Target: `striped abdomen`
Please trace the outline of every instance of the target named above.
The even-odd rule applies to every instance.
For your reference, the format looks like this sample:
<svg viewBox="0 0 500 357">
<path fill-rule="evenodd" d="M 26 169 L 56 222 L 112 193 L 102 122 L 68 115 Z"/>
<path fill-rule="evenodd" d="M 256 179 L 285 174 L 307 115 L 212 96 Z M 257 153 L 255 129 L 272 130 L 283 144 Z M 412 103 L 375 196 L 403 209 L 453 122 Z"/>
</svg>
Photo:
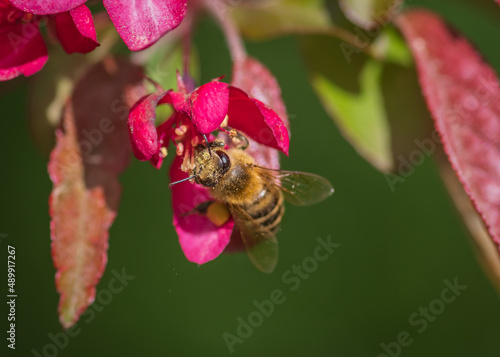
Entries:
<svg viewBox="0 0 500 357">
<path fill-rule="evenodd" d="M 241 206 L 250 216 L 253 220 L 263 228 L 273 233 L 277 232 L 284 213 L 284 207 L 283 196 L 279 188 L 273 185 L 268 185 L 264 184 L 262 189 L 253 202 Z"/>
</svg>

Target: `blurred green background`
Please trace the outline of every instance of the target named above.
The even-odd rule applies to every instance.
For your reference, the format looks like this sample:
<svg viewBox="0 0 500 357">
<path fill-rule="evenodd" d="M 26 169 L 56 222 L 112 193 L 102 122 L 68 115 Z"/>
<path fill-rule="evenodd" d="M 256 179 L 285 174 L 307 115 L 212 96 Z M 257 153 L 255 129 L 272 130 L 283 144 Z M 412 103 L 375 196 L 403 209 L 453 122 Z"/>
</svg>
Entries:
<svg viewBox="0 0 500 357">
<path fill-rule="evenodd" d="M 106 289 L 114 271 L 124 271 L 135 278 L 109 301 L 107 295 L 90 307 L 96 313 L 93 319 L 88 315 L 78 323 L 78 335 L 69 338 L 63 350 L 50 350 L 51 336 L 62 332 L 57 315 L 58 296 L 55 289 L 50 249 L 48 202 L 51 184 L 47 174 L 46 159 L 36 151 L 28 135 L 26 120 L 26 88 L 22 85 L 0 98 L 2 125 L 0 136 L 2 198 L 0 208 L 0 232 L 9 234 L 0 244 L 3 265 L 2 302 L 6 293 L 6 252 L 8 243 L 16 247 L 17 281 L 17 356 L 34 356 L 33 349 L 47 356 L 228 356 L 230 352 L 222 337 L 225 331 L 237 336 L 238 316 L 245 320 L 256 309 L 252 302 L 268 299 L 274 289 L 282 290 L 287 299 L 241 343 L 234 346 L 234 356 L 376 356 L 384 352 L 379 344 L 393 342 L 403 330 L 410 334 L 412 343 L 399 352 L 404 356 L 499 356 L 500 299 L 476 261 L 469 238 L 440 180 L 432 158 L 427 158 L 404 183 L 398 184 L 392 193 L 384 177 L 361 158 L 343 138 L 323 109 L 310 87 L 293 37 L 260 43 L 248 43 L 248 51 L 269 67 L 279 81 L 291 120 L 292 130 L 290 157 L 282 159 L 282 168 L 317 173 L 326 177 L 335 185 L 336 193 L 322 204 L 304 208 L 288 206 L 279 238 L 281 258 L 274 274 L 266 275 L 257 271 L 244 254 L 224 255 L 202 267 L 188 262 L 180 249 L 173 226 L 166 164 L 159 173 L 151 165 L 135 161 L 121 178 L 123 193 L 119 214 L 110 232 L 109 262 L 97 291 Z M 497 14 L 475 10 L 459 2 L 413 0 L 410 5 L 424 5 L 439 11 L 474 42 L 498 72 L 500 68 L 500 27 Z M 202 61 L 202 82 L 230 72 L 230 62 L 221 35 L 212 21 L 204 21 L 197 32 L 196 40 Z M 316 237 L 328 237 L 342 245 L 293 292 L 281 274 L 312 255 L 317 244 Z M 445 279 L 455 280 L 468 288 L 420 333 L 408 322 L 411 315 L 441 296 Z M 1 355 L 14 355 L 6 346 L 7 310 L 3 307 Z"/>
</svg>

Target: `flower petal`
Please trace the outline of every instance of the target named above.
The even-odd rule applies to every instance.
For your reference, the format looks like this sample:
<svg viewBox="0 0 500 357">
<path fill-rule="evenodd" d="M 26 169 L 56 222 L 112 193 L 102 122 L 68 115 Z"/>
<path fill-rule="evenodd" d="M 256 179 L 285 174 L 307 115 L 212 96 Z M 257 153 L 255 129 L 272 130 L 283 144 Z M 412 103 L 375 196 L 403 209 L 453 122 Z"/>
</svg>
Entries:
<svg viewBox="0 0 500 357">
<path fill-rule="evenodd" d="M 176 109 L 186 114 L 192 121 L 197 130 L 203 134 L 207 134 L 217 129 L 224 119 L 228 112 L 229 92 L 227 83 L 212 81 L 201 86 L 191 93 L 184 104 L 183 108 Z"/>
<path fill-rule="evenodd" d="M 267 67 L 254 58 L 248 57 L 242 60 L 236 61 L 233 66 L 231 85 L 240 89 L 247 93 L 251 97 L 257 99 L 273 109 L 285 124 L 289 131 L 289 123 L 286 108 L 281 93 L 281 89 L 276 79 Z"/>
<path fill-rule="evenodd" d="M 272 108 L 284 123 L 289 133 L 290 127 L 286 110 L 281 94 L 281 90 L 276 79 L 269 70 L 264 65 L 254 58 L 248 57 L 240 61 L 236 61 L 233 66 L 231 85 L 241 89 L 247 93 L 253 98 L 257 99 Z M 265 145 L 260 144 L 249 138 L 250 144 L 247 151 L 254 159 L 259 166 L 275 169 L 280 168 L 278 151 Z M 231 241 L 232 245 L 235 238 L 234 232 Z"/>
<path fill-rule="evenodd" d="M 157 151 L 150 160 L 151 164 L 157 169 L 161 168 L 165 155 L 161 151 L 161 147 L 167 148 L 174 132 L 173 124 L 181 119 L 178 117 L 182 115 L 174 112 L 169 119 L 160 125 L 156 128 L 158 144 L 158 149 Z"/>
<path fill-rule="evenodd" d="M 123 40 L 130 50 L 135 51 L 141 50 L 152 45 L 162 36 L 179 25 L 186 14 L 187 0 L 151 0 L 147 1 L 141 0 L 136 1 L 122 0 L 104 0 L 103 2 L 112 21 Z"/>
<path fill-rule="evenodd" d="M 56 34 L 64 49 L 68 53 L 75 53 L 73 52 L 85 53 L 90 52 L 96 48 L 99 44 L 96 37 L 96 32 L 91 13 L 87 6 L 81 5 L 73 10 L 55 15 L 54 19 L 55 23 Z"/>
<path fill-rule="evenodd" d="M 288 155 L 289 145 L 289 139 L 288 132 L 283 122 L 275 112 L 258 100 L 250 98 L 246 93 L 236 87 L 230 86 L 229 90 L 228 123 L 229 126 L 242 131 L 257 142 L 279 150 Z"/>
<path fill-rule="evenodd" d="M 208 134 L 217 129 L 224 119 L 228 112 L 229 92 L 227 83 L 219 82 L 215 80 L 199 87 L 187 96 L 180 92 L 170 91 L 159 103 L 168 103 L 173 105 L 174 109 L 188 117 L 192 122 L 198 131 L 204 134 Z"/>
<path fill-rule="evenodd" d="M 37 25 L 31 23 L 19 24 L 3 25 L 0 31 L 0 81 L 8 80 L 16 77 L 22 74 L 26 76 L 29 76 L 39 71 L 44 65 L 48 58 L 47 50 L 44 42 Z"/>
<path fill-rule="evenodd" d="M 183 182 L 172 187 L 173 219 L 174 226 L 178 234 L 181 247 L 187 259 L 192 262 L 202 264 L 214 259 L 222 253 L 229 242 L 234 223 L 231 219 L 221 227 L 215 226 L 209 219 L 204 216 L 193 214 L 183 215 L 198 205 L 211 199 L 205 187 L 189 182 Z M 172 182 L 185 178 L 186 174 L 179 169 L 182 162 L 182 157 L 175 157 L 170 171 L 170 175 Z"/>
<path fill-rule="evenodd" d="M 87 0 L 68 0 L 64 1 L 44 0 L 9 0 L 13 5 L 22 11 L 39 15 L 43 15 L 60 13 L 69 11 L 85 3 Z"/>
<path fill-rule="evenodd" d="M 159 144 L 157 136 L 157 131 L 155 126 L 156 108 L 158 101 L 165 96 L 169 92 L 157 92 L 144 97 L 133 106 L 129 113 L 128 121 L 129 133 L 133 151 L 136 158 L 142 161 L 147 161 L 153 158 L 153 156 L 159 151 Z"/>
</svg>

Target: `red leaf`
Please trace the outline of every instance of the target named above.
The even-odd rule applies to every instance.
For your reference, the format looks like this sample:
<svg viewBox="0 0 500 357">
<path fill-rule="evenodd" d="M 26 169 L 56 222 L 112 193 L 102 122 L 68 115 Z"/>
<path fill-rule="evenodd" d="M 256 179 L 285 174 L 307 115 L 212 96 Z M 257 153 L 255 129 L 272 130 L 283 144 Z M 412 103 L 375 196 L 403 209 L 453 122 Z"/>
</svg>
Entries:
<svg viewBox="0 0 500 357">
<path fill-rule="evenodd" d="M 110 60 L 92 67 L 76 86 L 71 99 L 66 105 L 61 129 L 56 132 L 56 146 L 51 154 L 48 170 L 54 185 L 50 198 L 52 253 L 54 264 L 57 270 L 56 277 L 56 286 L 60 294 L 59 313 L 61 322 L 66 329 L 77 321 L 81 313 L 93 302 L 95 295 L 95 288 L 104 270 L 107 261 L 108 231 L 115 217 L 121 189 L 116 176 L 127 167 L 130 157 L 130 150 L 126 122 L 128 109 L 145 92 L 141 85 L 142 75 L 141 69 L 128 63 Z"/>
<path fill-rule="evenodd" d="M 500 251 L 488 232 L 483 221 L 466 193 L 461 183 L 458 179 L 449 162 L 441 148 L 438 148 L 436 152 L 441 175 L 452 198 L 458 211 L 461 215 L 464 223 L 468 229 L 473 239 L 473 245 L 477 258 L 496 287 L 500 290 Z"/>
<path fill-rule="evenodd" d="M 407 40 L 416 60 L 421 84 L 427 103 L 434 118 L 437 129 L 441 136 L 445 151 L 457 175 L 482 218 L 485 222 L 494 241 L 499 245 L 500 240 L 500 92 L 498 80 L 495 73 L 481 58 L 470 44 L 462 37 L 457 35 L 446 26 L 440 17 L 428 11 L 415 10 L 403 14 L 397 19 L 397 23 Z"/>
<path fill-rule="evenodd" d="M 250 96 L 262 102 L 275 111 L 284 123 L 289 135 L 290 133 L 290 128 L 285 105 L 281 96 L 281 90 L 277 81 L 270 71 L 256 59 L 250 57 L 236 62 L 233 67 L 231 85 L 241 89 L 246 92 Z M 258 144 L 253 142 L 247 150 L 261 166 L 277 169 L 279 168 L 279 156 L 278 151 Z"/>
</svg>

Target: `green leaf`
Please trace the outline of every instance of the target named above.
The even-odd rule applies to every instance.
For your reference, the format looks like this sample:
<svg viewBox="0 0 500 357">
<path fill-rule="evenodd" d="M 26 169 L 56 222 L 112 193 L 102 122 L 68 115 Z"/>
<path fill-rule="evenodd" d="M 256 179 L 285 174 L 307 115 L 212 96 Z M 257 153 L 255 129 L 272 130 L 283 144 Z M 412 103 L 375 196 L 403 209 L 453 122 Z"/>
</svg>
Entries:
<svg viewBox="0 0 500 357">
<path fill-rule="evenodd" d="M 153 80 L 166 90 L 171 89 L 177 90 L 177 77 L 176 75 L 177 69 L 182 75 L 183 71 L 183 49 L 181 40 L 174 38 L 164 38 L 156 44 L 148 49 L 132 54 L 132 60 L 136 63 L 145 66 L 145 75 Z M 200 75 L 200 68 L 198 55 L 195 47 L 192 43 L 191 48 L 189 69 L 191 77 L 196 81 L 199 81 Z M 164 105 L 157 108 L 157 121 L 156 126 L 169 118 L 173 111 L 171 106 Z M 154 91 L 156 88 L 150 88 L 150 91 Z"/>
<path fill-rule="evenodd" d="M 413 63 L 413 57 L 405 41 L 396 30 L 395 28 L 390 26 L 385 28 L 373 42 L 371 46 L 371 52 L 377 59 L 398 64 L 405 67 L 412 67 Z"/>
<path fill-rule="evenodd" d="M 314 33 L 326 31 L 331 26 L 331 22 L 325 7 L 324 0 L 277 0 L 275 1 L 245 1 L 233 8 L 228 8 L 231 15 L 245 37 L 256 40 L 266 39 L 286 34 L 295 33 Z"/>
<path fill-rule="evenodd" d="M 383 31 L 369 50 L 373 57 L 361 52 L 345 52 L 346 43 L 325 35 L 303 37 L 300 42 L 303 55 L 309 71 L 312 85 L 327 112 L 334 120 L 344 136 L 362 156 L 380 171 L 387 172 L 397 169 L 402 156 L 406 159 L 412 151 L 417 149 L 416 140 L 426 138 L 432 126 L 430 117 L 420 91 L 413 61 L 408 49 L 394 28 L 390 27 Z"/>
<path fill-rule="evenodd" d="M 165 89 L 177 89 L 177 80 L 176 73 L 177 69 L 182 75 L 183 71 L 182 44 L 178 39 L 173 41 L 163 41 L 157 45 L 153 46 L 149 49 L 133 54 L 133 58 L 134 62 L 144 65 L 146 76 L 152 79 L 161 85 Z M 200 75 L 200 68 L 196 48 L 191 45 L 190 68 L 189 68 L 191 77 L 198 81 Z"/>
<path fill-rule="evenodd" d="M 398 12 L 404 0 L 339 0 L 339 3 L 346 17 L 357 25 L 363 28 L 368 29 L 382 26 L 390 22 Z"/>
<path fill-rule="evenodd" d="M 360 92 L 354 93 L 346 91 L 320 74 L 313 75 L 312 84 L 329 114 L 336 119 L 337 124 L 344 134 L 364 157 L 380 170 L 387 171 L 391 169 L 392 165 L 390 142 L 390 129 L 388 124 L 378 83 L 380 78 L 382 68 L 381 63 L 374 60 L 369 60 L 359 74 Z"/>
</svg>

